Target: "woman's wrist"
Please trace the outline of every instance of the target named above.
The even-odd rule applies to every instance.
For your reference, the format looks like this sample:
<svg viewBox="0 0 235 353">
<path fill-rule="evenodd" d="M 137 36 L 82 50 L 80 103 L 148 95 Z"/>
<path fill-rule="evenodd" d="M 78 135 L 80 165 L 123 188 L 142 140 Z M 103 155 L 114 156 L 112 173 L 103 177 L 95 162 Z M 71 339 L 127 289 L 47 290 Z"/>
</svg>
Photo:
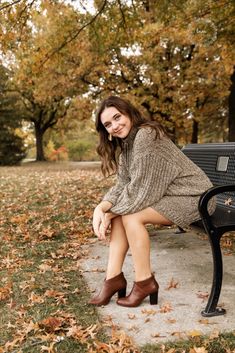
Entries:
<svg viewBox="0 0 235 353">
<path fill-rule="evenodd" d="M 108 220 L 112 220 L 112 219 L 117 217 L 118 215 L 111 212 L 106 212 L 106 214 L 105 215 Z"/>
<path fill-rule="evenodd" d="M 97 209 L 98 207 L 101 211 L 105 213 L 109 211 L 112 206 L 112 203 L 108 201 L 102 201 L 99 205 L 98 203 Z"/>
</svg>

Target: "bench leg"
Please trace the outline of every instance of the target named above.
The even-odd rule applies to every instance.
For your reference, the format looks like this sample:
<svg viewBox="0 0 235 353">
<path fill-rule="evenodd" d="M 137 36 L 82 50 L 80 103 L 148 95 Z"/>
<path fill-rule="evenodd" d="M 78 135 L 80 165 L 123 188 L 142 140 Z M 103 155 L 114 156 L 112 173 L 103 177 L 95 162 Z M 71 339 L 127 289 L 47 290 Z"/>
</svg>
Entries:
<svg viewBox="0 0 235 353">
<path fill-rule="evenodd" d="M 223 234 L 218 234 L 214 231 L 211 232 L 214 234 L 210 234 L 209 237 L 210 242 L 212 250 L 213 260 L 213 281 L 211 291 L 206 308 L 201 312 L 202 316 L 209 317 L 214 316 L 223 315 L 226 313 L 225 309 L 221 308 L 217 308 L 217 304 L 219 299 L 221 290 L 223 274 L 223 266 L 221 250 L 220 245 L 220 239 L 222 235 Z"/>
</svg>

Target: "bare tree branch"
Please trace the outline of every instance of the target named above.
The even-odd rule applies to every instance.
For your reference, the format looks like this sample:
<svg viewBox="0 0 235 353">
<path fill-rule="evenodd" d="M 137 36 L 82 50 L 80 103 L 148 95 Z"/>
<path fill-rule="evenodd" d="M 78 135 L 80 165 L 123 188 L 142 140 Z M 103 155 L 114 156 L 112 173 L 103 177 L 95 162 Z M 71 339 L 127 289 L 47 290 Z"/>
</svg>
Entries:
<svg viewBox="0 0 235 353">
<path fill-rule="evenodd" d="M 126 21 L 124 12 L 122 7 L 121 0 L 117 0 L 118 5 L 122 16 L 124 26 L 126 29 Z"/>
<path fill-rule="evenodd" d="M 23 0 L 16 0 L 12 2 L 13 3 L 2 5 L 4 6 L 0 7 L 0 11 L 12 6 L 22 1 Z"/>
</svg>

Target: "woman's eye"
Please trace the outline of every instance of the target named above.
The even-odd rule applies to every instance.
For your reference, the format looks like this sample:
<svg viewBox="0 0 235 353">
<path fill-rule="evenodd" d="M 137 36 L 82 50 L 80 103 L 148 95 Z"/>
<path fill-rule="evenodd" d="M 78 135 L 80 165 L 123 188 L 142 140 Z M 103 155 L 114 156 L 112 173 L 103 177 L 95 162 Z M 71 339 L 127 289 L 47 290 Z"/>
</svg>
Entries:
<svg viewBox="0 0 235 353">
<path fill-rule="evenodd" d="M 119 120 L 120 119 L 120 115 L 116 115 L 118 116 L 115 116 L 115 120 Z"/>
</svg>

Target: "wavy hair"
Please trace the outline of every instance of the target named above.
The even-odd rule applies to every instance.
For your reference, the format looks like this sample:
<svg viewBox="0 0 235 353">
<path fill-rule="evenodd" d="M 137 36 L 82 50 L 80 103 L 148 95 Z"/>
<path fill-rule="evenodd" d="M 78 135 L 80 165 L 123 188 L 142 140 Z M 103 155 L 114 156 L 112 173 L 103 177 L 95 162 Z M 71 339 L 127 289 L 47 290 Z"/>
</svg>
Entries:
<svg viewBox="0 0 235 353">
<path fill-rule="evenodd" d="M 153 128 L 156 132 L 156 138 L 159 138 L 165 134 L 166 134 L 164 129 L 158 122 L 146 120 L 141 114 L 129 101 L 124 99 L 117 96 L 110 96 L 103 100 L 100 105 L 96 113 L 96 121 L 95 123 L 96 129 L 99 134 L 99 144 L 97 148 L 97 152 L 101 159 L 101 170 L 104 176 L 109 176 L 116 173 L 118 168 L 118 158 L 122 150 L 123 143 L 121 138 L 113 137 L 112 142 L 108 138 L 108 133 L 101 121 L 101 115 L 105 109 L 110 107 L 114 107 L 121 113 L 129 118 L 133 127 L 140 128 L 145 127 L 149 127 Z"/>
</svg>

